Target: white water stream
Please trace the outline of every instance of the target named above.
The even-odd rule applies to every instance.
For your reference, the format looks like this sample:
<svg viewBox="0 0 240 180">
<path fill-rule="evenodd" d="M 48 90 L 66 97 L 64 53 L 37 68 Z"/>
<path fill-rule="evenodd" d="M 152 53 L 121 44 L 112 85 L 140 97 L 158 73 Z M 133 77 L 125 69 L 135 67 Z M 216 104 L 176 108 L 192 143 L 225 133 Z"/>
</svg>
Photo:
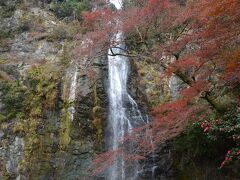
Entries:
<svg viewBox="0 0 240 180">
<path fill-rule="evenodd" d="M 78 72 L 78 68 L 76 66 L 73 76 L 71 78 L 70 90 L 69 95 L 69 99 L 68 97 L 69 102 L 71 102 L 74 104 L 72 105 L 68 108 L 68 109 L 70 116 L 71 121 L 75 120 L 74 119 L 74 115 L 75 111 L 74 102 L 76 98 L 77 81 Z"/>
<path fill-rule="evenodd" d="M 108 54 L 110 54 L 108 57 L 109 79 L 109 107 L 110 105 L 109 123 L 111 131 L 109 136 L 109 150 L 117 150 L 122 144 L 121 140 L 123 139 L 125 135 L 131 133 L 132 129 L 140 125 L 144 125 L 144 119 L 139 109 L 137 104 L 134 100 L 128 93 L 127 88 L 127 84 L 129 65 L 129 61 L 127 57 L 119 55 L 113 56 L 111 55 L 124 53 L 122 49 L 126 46 L 122 43 L 121 43 L 124 38 L 122 33 L 119 29 L 118 32 L 112 37 L 112 42 L 119 42 L 119 45 L 117 45 L 113 48 L 109 50 Z M 139 166 L 137 162 L 133 163 L 130 167 L 126 164 L 125 160 L 120 156 L 111 167 L 109 171 L 107 179 L 110 180 L 133 180 L 137 179 L 139 170 Z M 114 4 L 117 9 L 121 9 L 122 1 L 118 0 L 110 0 L 110 2 Z M 135 148 L 131 144 L 129 148 Z"/>
</svg>

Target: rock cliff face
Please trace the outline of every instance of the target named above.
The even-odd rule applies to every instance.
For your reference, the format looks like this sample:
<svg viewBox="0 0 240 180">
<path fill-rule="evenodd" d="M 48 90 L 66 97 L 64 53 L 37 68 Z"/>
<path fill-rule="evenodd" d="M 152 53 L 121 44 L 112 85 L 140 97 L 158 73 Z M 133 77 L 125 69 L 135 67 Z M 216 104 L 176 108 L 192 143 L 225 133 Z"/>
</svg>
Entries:
<svg viewBox="0 0 240 180">
<path fill-rule="evenodd" d="M 74 57 L 73 50 L 76 43 L 74 37 L 78 30 L 78 24 L 59 21 L 53 14 L 38 7 L 35 7 L 30 4 L 15 7 L 16 8 L 9 17 L 0 18 L 1 33 L 0 76 L 1 80 L 0 87 L 0 126 L 0 179 L 93 179 L 88 170 L 90 164 L 95 154 L 104 151 L 104 128 L 106 120 L 107 102 L 107 92 L 104 84 L 106 80 L 106 59 L 96 59 L 92 64 L 87 67 L 83 60 L 76 64 L 77 60 L 83 57 Z M 75 91 L 71 89 L 75 80 Z"/>
<path fill-rule="evenodd" d="M 108 83 L 107 76 L 107 57 L 95 59 L 89 66 L 83 57 L 74 56 L 72 51 L 77 43 L 73 38 L 78 31 L 78 23 L 61 21 L 49 12 L 30 4 L 16 6 L 9 16 L 0 18 L 1 35 L 0 76 L 1 80 L 0 87 L 0 141 L 0 179 L 78 179 L 95 179 L 88 170 L 90 164 L 96 154 L 104 151 L 106 123 L 108 107 L 107 87 Z M 170 98 L 170 87 L 163 83 L 158 83 L 159 67 L 149 62 L 131 62 L 131 69 L 129 77 L 129 92 L 137 101 L 143 113 L 147 114 L 150 106 L 159 103 L 155 100 Z M 165 163 L 158 165 L 162 171 L 166 163 L 171 163 L 168 157 Z M 150 177 L 151 169 L 145 172 L 145 178 Z M 166 156 L 170 153 L 165 151 Z"/>
<path fill-rule="evenodd" d="M 151 116 L 149 113 L 151 109 L 155 105 L 169 101 L 178 98 L 179 94 L 178 95 L 179 90 L 184 86 L 181 80 L 174 76 L 169 78 L 159 79 L 163 74 L 164 70 L 159 64 L 158 62 L 149 61 L 142 59 L 137 61 L 131 61 L 131 69 L 128 84 L 130 93 L 136 100 L 140 108 L 143 113 L 149 115 L 149 121 L 151 121 Z M 145 180 L 150 179 L 172 180 L 177 179 L 176 172 L 172 155 L 172 142 L 167 141 L 163 143 L 158 147 L 156 152 L 150 156 L 143 162 L 144 164 L 143 169 L 141 173 L 141 179 Z"/>
</svg>

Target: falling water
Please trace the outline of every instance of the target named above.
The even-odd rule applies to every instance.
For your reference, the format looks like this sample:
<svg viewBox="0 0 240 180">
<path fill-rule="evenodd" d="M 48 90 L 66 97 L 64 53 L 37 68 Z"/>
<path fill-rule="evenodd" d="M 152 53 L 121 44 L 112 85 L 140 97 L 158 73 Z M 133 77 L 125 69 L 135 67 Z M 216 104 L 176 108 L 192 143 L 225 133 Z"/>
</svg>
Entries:
<svg viewBox="0 0 240 180">
<path fill-rule="evenodd" d="M 117 9 L 121 9 L 122 7 L 122 0 L 110 0 L 110 3 L 114 4 L 114 5 Z"/>
<path fill-rule="evenodd" d="M 115 42 L 119 42 L 120 45 L 118 45 L 113 48 L 109 49 L 108 63 L 109 71 L 109 100 L 110 108 L 109 123 L 111 130 L 109 141 L 109 150 L 117 150 L 122 144 L 122 140 L 125 135 L 131 133 L 132 129 L 136 127 L 145 123 L 145 119 L 142 115 L 139 109 L 137 104 L 134 100 L 128 93 L 127 88 L 127 84 L 129 63 L 128 58 L 124 56 L 118 55 L 115 56 L 114 54 L 119 54 L 124 53 L 123 51 L 125 44 L 121 43 L 124 37 L 121 31 L 119 31 L 113 36 L 112 41 Z M 139 168 L 137 161 L 131 168 L 125 168 L 127 167 L 126 163 L 122 157 L 119 157 L 115 162 L 110 169 L 108 175 L 108 180 L 133 180 L 137 179 Z M 122 2 L 119 0 L 110 0 L 110 2 L 114 4 L 117 9 L 121 9 Z M 132 145 L 130 148 L 134 148 Z"/>
<path fill-rule="evenodd" d="M 75 70 L 73 76 L 72 75 L 71 80 L 70 89 L 69 96 L 68 100 L 73 103 L 74 103 L 76 96 L 77 80 L 78 72 L 78 68 L 75 68 Z M 74 105 L 71 105 L 68 109 L 70 116 L 71 121 L 73 121 L 74 117 L 75 109 Z"/>
</svg>

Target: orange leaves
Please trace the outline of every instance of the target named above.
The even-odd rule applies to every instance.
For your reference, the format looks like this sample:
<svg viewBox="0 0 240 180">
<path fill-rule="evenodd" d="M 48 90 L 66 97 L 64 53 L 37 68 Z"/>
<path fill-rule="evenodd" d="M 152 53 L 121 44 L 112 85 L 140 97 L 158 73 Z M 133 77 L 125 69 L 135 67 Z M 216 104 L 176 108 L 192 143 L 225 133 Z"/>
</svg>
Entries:
<svg viewBox="0 0 240 180">
<path fill-rule="evenodd" d="M 153 109 L 152 113 L 151 111 L 152 116 L 156 118 L 157 119 L 162 119 L 164 121 L 174 122 L 175 117 L 176 119 L 177 112 L 180 112 L 186 109 L 188 106 L 187 107 L 188 102 L 185 100 L 176 100 L 178 101 L 170 102 L 166 103 L 159 106 Z"/>
<path fill-rule="evenodd" d="M 91 165 L 90 170 L 94 171 L 91 173 L 94 175 L 101 173 L 111 166 L 116 159 L 122 154 L 122 149 L 118 148 L 120 149 L 114 151 L 112 150 L 113 151 L 108 151 L 104 153 L 97 155 L 95 159 L 93 161 Z"/>
<path fill-rule="evenodd" d="M 144 160 L 145 158 L 145 157 L 140 155 L 134 154 L 128 154 L 124 156 L 124 160 L 127 161 L 133 161 Z"/>
<path fill-rule="evenodd" d="M 136 27 L 144 29 L 152 28 L 151 27 L 161 23 L 161 28 L 164 28 L 164 23 L 166 27 L 166 18 L 170 19 L 170 14 L 171 10 L 169 0 L 148 0 L 147 2 L 143 3 L 142 7 L 137 7 L 131 8 L 126 11 L 122 13 L 123 19 L 123 29 L 127 32 L 132 32 L 136 30 Z M 168 21 L 169 24 L 172 21 Z"/>
<path fill-rule="evenodd" d="M 90 29 L 95 30 L 100 28 L 104 26 L 113 19 L 114 19 L 115 13 L 110 9 L 96 9 L 95 11 L 89 12 L 84 12 L 83 11 L 82 16 L 84 20 L 85 25 L 87 25 Z"/>
<path fill-rule="evenodd" d="M 138 31 L 141 36 L 142 42 L 148 35 L 148 31 L 153 28 L 160 27 L 163 29 L 168 26 L 172 21 L 169 20 L 171 16 L 169 15 L 174 13 L 173 12 L 171 4 L 168 0 L 145 0 L 137 2 L 141 5 L 129 9 L 116 12 L 108 8 L 101 9 L 97 9 L 92 12 L 85 12 L 81 14 L 84 20 L 84 24 L 87 29 L 89 35 L 89 31 L 92 31 L 91 39 L 94 46 L 98 45 L 106 44 L 112 36 L 113 33 L 120 29 L 126 34 Z M 96 34 L 100 34 L 104 31 L 106 34 L 102 36 L 97 36 L 100 38 L 94 38 Z M 102 48 L 99 46 L 98 49 Z M 107 33 L 110 37 L 106 35 Z M 101 41 L 101 43 L 98 42 Z"/>
<path fill-rule="evenodd" d="M 208 1 L 204 7 L 208 10 L 206 15 L 210 17 L 221 17 L 219 16 L 225 15 L 232 14 L 236 9 L 237 8 L 239 7 L 240 3 L 238 0 L 226 0 L 216 1 L 210 0 L 212 1 Z M 212 7 L 211 7 L 208 5 L 212 5 Z M 215 8 L 212 8 L 213 7 Z"/>
<path fill-rule="evenodd" d="M 97 31 L 89 33 L 92 40 L 92 49 L 95 50 L 99 47 L 107 47 L 112 32 L 116 32 L 117 21 L 115 17 L 119 14 L 118 18 L 121 22 L 121 27 L 125 34 L 132 33 L 139 34 L 141 41 L 145 41 L 149 47 L 146 52 L 142 52 L 137 49 L 132 49 L 141 55 L 149 57 L 156 60 L 160 59 L 163 53 L 167 56 L 175 56 L 177 60 L 173 60 L 166 58 L 162 58 L 161 63 L 166 70 L 164 71 L 165 75 L 172 76 L 173 73 L 181 78 L 189 86 L 181 91 L 181 98 L 176 101 L 162 104 L 154 108 L 151 113 L 153 119 L 149 126 L 136 129 L 130 135 L 125 137 L 124 141 L 131 141 L 139 145 L 137 155 L 141 149 L 149 152 L 157 144 L 165 140 L 176 136 L 183 131 L 189 119 L 193 119 L 198 111 L 206 112 L 206 109 L 211 109 L 199 100 L 201 95 L 204 95 L 210 92 L 216 96 L 220 94 L 219 89 L 226 89 L 230 91 L 226 86 L 226 82 L 231 82 L 234 84 L 240 83 L 240 49 L 239 45 L 240 25 L 239 21 L 240 17 L 240 0 L 206 0 L 188 1 L 187 7 L 177 7 L 173 5 L 167 0 L 139 0 L 139 5 L 118 13 L 107 10 L 96 10 L 91 14 L 85 13 L 84 17 L 86 24 Z M 112 152 L 102 157 L 108 160 L 99 162 L 109 164 L 115 160 L 114 156 L 123 156 L 122 151 Z M 129 160 L 141 159 L 143 156 L 135 156 L 129 155 L 124 157 Z M 149 138 L 150 136 L 154 145 L 148 149 L 150 145 Z M 151 130 L 145 132 L 144 138 L 142 134 L 148 128 Z M 205 99 L 208 104 L 209 99 Z"/>
<path fill-rule="evenodd" d="M 199 96 L 202 92 L 208 88 L 208 83 L 207 83 L 204 81 L 198 81 L 194 82 L 191 84 L 192 85 L 186 88 L 181 91 L 181 95 L 186 99 L 190 100 L 194 98 Z"/>
<path fill-rule="evenodd" d="M 195 79 L 203 81 L 207 83 L 214 83 L 223 84 L 223 78 L 215 78 L 215 82 L 212 82 L 213 76 L 218 76 L 219 77 L 228 75 L 227 81 L 234 79 L 229 76 L 235 77 L 235 81 L 238 79 L 240 67 L 239 66 L 239 43 L 240 25 L 239 21 L 240 17 L 240 1 L 236 0 L 202 0 L 200 1 L 195 1 L 189 2 L 185 10 L 178 19 L 178 22 L 183 22 L 190 18 L 191 22 L 191 31 L 192 33 L 182 37 L 174 42 L 170 43 L 167 49 L 172 52 L 178 52 L 185 48 L 188 44 L 194 43 L 198 45 L 198 49 L 188 53 L 187 55 L 181 57 L 178 62 L 173 62 L 168 68 L 170 72 L 174 72 L 174 70 L 178 70 L 189 75 L 193 75 L 202 78 Z M 195 59 L 197 59 L 196 63 L 188 59 L 189 54 Z M 185 91 L 189 91 L 189 94 L 194 94 L 190 88 Z M 192 36 L 189 39 L 188 36 Z M 193 71 L 194 74 L 190 73 Z"/>
<path fill-rule="evenodd" d="M 184 72 L 193 70 L 199 66 L 199 62 L 197 58 L 195 57 L 196 58 L 189 56 L 188 57 L 184 57 L 184 59 L 179 59 L 173 62 L 167 67 L 166 72 L 167 74 L 171 76 L 173 74 L 171 73 L 178 72 Z"/>
<path fill-rule="evenodd" d="M 170 4 L 169 0 L 149 0 L 146 6 L 147 7 L 149 7 L 151 9 L 155 9 L 162 10 L 162 11 L 169 7 L 170 5 Z"/>
<path fill-rule="evenodd" d="M 240 13 L 239 8 L 240 10 L 240 2 L 237 0 L 222 0 L 220 1 L 212 0 L 206 3 L 205 7 L 209 10 L 205 15 L 209 19 L 203 30 L 199 35 L 203 38 L 205 42 L 212 42 L 214 45 L 204 48 L 208 50 L 208 54 L 205 53 L 205 58 L 211 58 L 215 55 L 215 62 L 218 68 L 224 69 L 226 71 L 221 75 L 227 77 L 227 81 L 236 80 L 238 81 L 239 71 L 240 66 L 239 63 L 240 54 L 239 45 L 240 24 L 239 23 Z"/>
<path fill-rule="evenodd" d="M 230 73 L 235 71 L 236 69 L 240 67 L 240 48 L 237 48 L 236 50 L 227 56 L 224 57 L 227 59 L 226 62 L 226 73 Z"/>
<path fill-rule="evenodd" d="M 223 58 L 227 59 L 226 60 L 226 68 L 224 76 L 224 78 L 228 83 L 232 85 L 232 87 L 236 87 L 240 82 L 240 48 L 236 48 L 236 50 L 235 51 L 230 53 L 231 54 L 226 54 Z"/>
<path fill-rule="evenodd" d="M 90 12 L 83 12 L 82 15 L 86 23 L 90 25 L 93 25 L 97 19 L 101 15 L 101 11 L 97 10 L 98 11 Z"/>
<path fill-rule="evenodd" d="M 187 101 L 185 100 L 177 100 L 177 101 L 165 103 L 166 104 L 161 105 L 156 108 L 153 109 L 152 114 L 154 116 L 158 114 L 164 113 L 168 111 L 177 111 L 177 110 L 185 108 L 187 105 Z"/>
<path fill-rule="evenodd" d="M 149 6 L 154 6 L 158 5 L 158 0 L 149 0 L 148 3 Z"/>
<path fill-rule="evenodd" d="M 172 138 L 177 136 L 178 135 L 183 131 L 186 126 L 187 123 L 197 110 L 201 108 L 199 105 L 193 104 L 188 101 L 184 99 L 181 99 L 174 102 L 171 102 L 163 104 L 153 109 L 152 113 L 153 117 L 153 121 L 151 122 L 152 128 L 152 135 L 153 133 L 152 140 L 153 144 L 157 144 L 161 143 L 161 142 Z"/>
</svg>

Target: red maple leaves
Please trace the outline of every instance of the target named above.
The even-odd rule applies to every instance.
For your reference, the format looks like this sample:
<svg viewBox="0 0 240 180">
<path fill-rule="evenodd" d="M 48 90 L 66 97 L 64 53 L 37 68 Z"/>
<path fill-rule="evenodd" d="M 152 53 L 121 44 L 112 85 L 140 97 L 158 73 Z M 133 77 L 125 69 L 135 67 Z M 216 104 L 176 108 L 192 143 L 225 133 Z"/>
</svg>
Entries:
<svg viewBox="0 0 240 180">
<path fill-rule="evenodd" d="M 136 6 L 120 12 L 115 12 L 109 9 L 97 10 L 91 13 L 85 13 L 84 17 L 86 24 L 91 30 L 94 50 L 102 48 L 106 52 L 112 34 L 120 27 L 126 36 L 131 35 L 135 37 L 135 43 L 144 43 L 146 46 L 145 50 L 129 49 L 128 52 L 132 51 L 134 56 L 141 60 L 144 57 L 158 61 L 162 64 L 165 70 L 165 75 L 169 77 L 174 74 L 184 82 L 185 86 L 181 91 L 179 99 L 173 102 L 168 102 L 160 105 L 154 108 L 151 113 L 153 120 L 147 128 L 151 127 L 151 137 L 154 144 L 176 136 L 181 133 L 189 120 L 198 120 L 195 115 L 199 112 L 210 110 L 224 113 L 225 109 L 219 109 L 216 105 L 215 99 L 228 93 L 239 95 L 235 88 L 240 85 L 240 14 L 240 0 L 206 0 L 188 1 L 187 6 L 180 6 L 167 0 L 134 0 Z M 143 149 L 145 141 L 138 140 L 137 135 L 133 135 Z M 167 58 L 161 58 L 162 54 L 176 58 L 172 62 Z M 116 26 L 120 20 L 120 26 Z M 104 32 L 108 33 L 107 37 Z"/>
</svg>

